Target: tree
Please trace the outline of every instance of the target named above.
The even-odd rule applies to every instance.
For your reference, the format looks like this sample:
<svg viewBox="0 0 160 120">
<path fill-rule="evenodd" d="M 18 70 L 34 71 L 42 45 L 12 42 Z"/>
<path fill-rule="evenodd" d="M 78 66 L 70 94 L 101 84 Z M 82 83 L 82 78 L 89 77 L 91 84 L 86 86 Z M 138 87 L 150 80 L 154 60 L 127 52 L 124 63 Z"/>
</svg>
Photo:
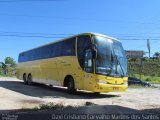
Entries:
<svg viewBox="0 0 160 120">
<path fill-rule="evenodd" d="M 6 57 L 5 60 L 5 65 L 10 65 L 10 67 L 14 67 L 12 68 L 16 67 L 16 63 L 13 58 L 9 57 Z"/>
<path fill-rule="evenodd" d="M 6 65 L 2 62 L 0 62 L 0 75 L 3 75 L 5 71 L 6 67 Z"/>
<path fill-rule="evenodd" d="M 16 68 L 16 63 L 13 58 L 9 57 L 6 57 L 4 61 L 5 65 L 4 71 L 5 75 L 10 75 L 8 76 L 13 75 L 14 75 Z"/>
<path fill-rule="evenodd" d="M 155 52 L 153 56 L 157 58 L 159 58 L 160 56 L 160 52 Z"/>
</svg>

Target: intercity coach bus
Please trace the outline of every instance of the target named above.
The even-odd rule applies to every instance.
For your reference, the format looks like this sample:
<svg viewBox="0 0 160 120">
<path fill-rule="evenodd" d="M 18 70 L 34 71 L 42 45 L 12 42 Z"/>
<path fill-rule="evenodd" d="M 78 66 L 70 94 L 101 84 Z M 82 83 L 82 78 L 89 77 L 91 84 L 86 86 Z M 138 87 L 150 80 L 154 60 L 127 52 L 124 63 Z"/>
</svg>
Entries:
<svg viewBox="0 0 160 120">
<path fill-rule="evenodd" d="M 120 41 L 114 38 L 104 35 L 96 33 L 83 33 L 77 35 L 60 40 L 26 51 L 22 52 L 19 54 L 17 70 L 17 78 L 23 80 L 25 84 L 31 85 L 33 82 L 52 85 L 57 86 L 67 87 L 68 93 L 73 93 L 77 90 L 84 90 L 91 91 L 95 93 L 106 92 L 114 92 L 125 91 L 128 87 L 127 66 L 127 62 L 125 52 Z"/>
</svg>

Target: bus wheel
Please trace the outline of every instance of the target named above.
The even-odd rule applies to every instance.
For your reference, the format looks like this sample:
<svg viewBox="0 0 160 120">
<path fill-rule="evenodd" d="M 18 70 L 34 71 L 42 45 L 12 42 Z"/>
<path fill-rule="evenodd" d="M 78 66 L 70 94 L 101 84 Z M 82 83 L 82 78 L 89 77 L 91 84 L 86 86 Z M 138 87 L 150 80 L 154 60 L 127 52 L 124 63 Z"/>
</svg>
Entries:
<svg viewBox="0 0 160 120">
<path fill-rule="evenodd" d="M 69 77 L 67 85 L 67 89 L 70 94 L 74 94 L 76 91 L 74 81 L 75 80 L 71 77 Z"/>
<path fill-rule="evenodd" d="M 99 95 L 101 93 L 99 92 L 94 92 L 94 95 Z"/>
<path fill-rule="evenodd" d="M 31 85 L 32 83 L 32 76 L 33 75 L 29 74 L 27 79 L 28 85 Z"/>
<path fill-rule="evenodd" d="M 24 74 L 23 77 L 24 84 L 27 85 L 28 84 L 27 81 L 26 74 Z"/>
</svg>

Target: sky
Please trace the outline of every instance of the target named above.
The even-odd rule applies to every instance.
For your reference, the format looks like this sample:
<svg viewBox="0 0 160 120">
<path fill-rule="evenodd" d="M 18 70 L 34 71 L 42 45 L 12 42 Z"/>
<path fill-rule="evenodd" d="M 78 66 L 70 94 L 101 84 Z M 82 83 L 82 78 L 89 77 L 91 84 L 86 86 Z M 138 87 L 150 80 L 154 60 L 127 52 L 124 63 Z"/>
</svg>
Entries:
<svg viewBox="0 0 160 120">
<path fill-rule="evenodd" d="M 117 38 L 121 41 L 123 46 L 125 50 L 142 50 L 147 52 L 147 39 L 151 40 L 150 41 L 151 47 L 151 55 L 158 51 L 160 52 L 160 0 L 0 0 L 0 61 L 4 61 L 5 57 L 11 56 L 16 61 L 17 61 L 19 53 L 38 46 L 72 35 L 84 32 L 93 32 L 100 33 Z"/>
</svg>

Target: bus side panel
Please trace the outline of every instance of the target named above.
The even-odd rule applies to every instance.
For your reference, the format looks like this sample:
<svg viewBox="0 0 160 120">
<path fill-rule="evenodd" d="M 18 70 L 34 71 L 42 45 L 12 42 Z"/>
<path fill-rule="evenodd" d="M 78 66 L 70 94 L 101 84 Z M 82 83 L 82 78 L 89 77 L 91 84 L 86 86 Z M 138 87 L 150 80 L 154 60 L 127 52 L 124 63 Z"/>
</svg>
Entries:
<svg viewBox="0 0 160 120">
<path fill-rule="evenodd" d="M 56 60 L 56 66 L 59 77 L 59 79 L 58 79 L 61 85 L 62 87 L 64 82 L 63 68 L 63 64 L 65 60 L 65 58 L 63 57 L 57 57 Z"/>
<path fill-rule="evenodd" d="M 16 77 L 21 80 L 23 79 L 23 73 L 21 71 L 21 67 L 20 62 L 17 66 L 16 71 Z"/>
<path fill-rule="evenodd" d="M 82 70 L 79 70 L 79 64 L 77 60 L 77 57 L 75 56 L 66 56 L 68 57 L 63 57 L 59 58 L 58 62 L 57 66 L 58 64 L 58 70 L 61 77 L 61 79 L 60 77 L 61 81 L 62 85 L 63 85 L 65 77 L 68 75 L 70 75 L 74 78 L 75 86 L 77 89 L 83 89 L 83 74 Z"/>
<path fill-rule="evenodd" d="M 41 62 L 38 60 L 34 61 L 33 61 L 31 66 L 29 67 L 32 67 L 32 70 L 30 71 L 32 75 L 33 81 L 36 80 L 38 80 L 42 78 L 43 76 L 42 69 L 40 65 L 41 65 Z"/>
<path fill-rule="evenodd" d="M 48 59 L 45 59 L 41 61 L 41 67 L 42 71 L 45 76 L 46 77 L 42 79 L 49 80 L 50 80 L 50 84 L 55 85 L 53 84 L 56 83 L 60 83 L 59 80 L 59 74 L 57 68 L 57 64 L 56 60 L 57 62 L 56 58 L 52 58 Z M 61 85 L 59 84 L 55 84 L 56 85 Z M 56 80 L 58 82 L 55 82 Z"/>
<path fill-rule="evenodd" d="M 17 69 L 17 77 L 22 80 L 23 79 L 23 75 L 26 74 L 27 77 L 29 73 L 30 75 L 31 73 L 33 81 L 36 80 L 41 79 L 44 75 L 43 76 L 40 64 L 40 61 L 36 61 L 38 60 L 34 61 L 27 62 L 21 63 L 19 63 Z"/>
</svg>

